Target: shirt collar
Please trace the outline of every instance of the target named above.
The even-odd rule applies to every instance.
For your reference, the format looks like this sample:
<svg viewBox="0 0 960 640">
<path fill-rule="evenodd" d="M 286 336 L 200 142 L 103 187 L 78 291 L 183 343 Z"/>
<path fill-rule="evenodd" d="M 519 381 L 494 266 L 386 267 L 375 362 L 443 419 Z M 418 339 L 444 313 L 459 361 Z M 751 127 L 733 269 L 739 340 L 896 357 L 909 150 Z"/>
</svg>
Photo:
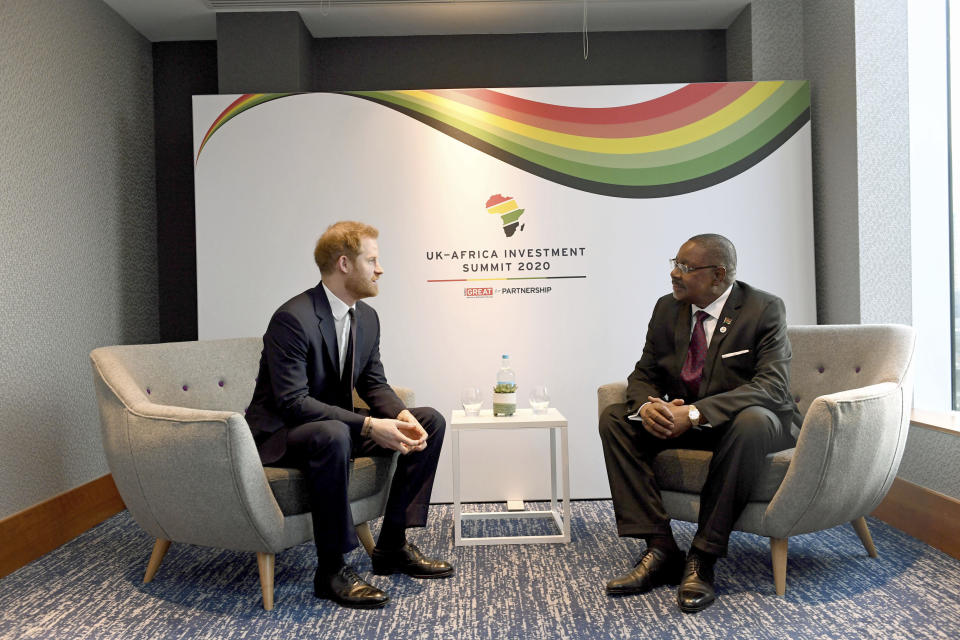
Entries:
<svg viewBox="0 0 960 640">
<path fill-rule="evenodd" d="M 700 310 L 704 311 L 713 318 L 719 318 L 721 312 L 732 290 L 732 283 L 718 298 L 704 308 L 697 307 L 696 305 L 691 305 L 691 313 L 695 316 L 696 312 Z"/>
<path fill-rule="evenodd" d="M 346 316 L 349 310 L 356 307 L 348 305 L 334 294 L 322 281 L 321 283 L 326 294 L 335 321 L 339 322 Z"/>
</svg>

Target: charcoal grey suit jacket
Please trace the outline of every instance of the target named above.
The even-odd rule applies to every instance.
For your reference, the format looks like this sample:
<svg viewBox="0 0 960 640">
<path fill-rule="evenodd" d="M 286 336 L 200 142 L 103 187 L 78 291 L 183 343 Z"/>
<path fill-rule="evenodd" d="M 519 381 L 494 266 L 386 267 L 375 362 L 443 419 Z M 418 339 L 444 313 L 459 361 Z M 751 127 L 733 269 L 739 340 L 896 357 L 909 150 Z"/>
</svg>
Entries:
<svg viewBox="0 0 960 640">
<path fill-rule="evenodd" d="M 691 332 L 691 304 L 678 302 L 670 293 L 657 301 L 649 324 L 643 353 L 629 377 L 626 395 L 628 412 L 632 413 L 652 396 L 670 399 L 683 398 L 686 404 L 695 403 L 707 422 L 716 427 L 727 422 L 747 406 L 762 406 L 776 413 L 785 427 L 800 423 L 800 414 L 790 393 L 789 366 L 792 353 L 786 330 L 785 306 L 780 298 L 737 280 L 721 312 L 707 352 L 699 394 L 697 398 L 690 398 L 680 376 L 689 345 Z"/>
</svg>

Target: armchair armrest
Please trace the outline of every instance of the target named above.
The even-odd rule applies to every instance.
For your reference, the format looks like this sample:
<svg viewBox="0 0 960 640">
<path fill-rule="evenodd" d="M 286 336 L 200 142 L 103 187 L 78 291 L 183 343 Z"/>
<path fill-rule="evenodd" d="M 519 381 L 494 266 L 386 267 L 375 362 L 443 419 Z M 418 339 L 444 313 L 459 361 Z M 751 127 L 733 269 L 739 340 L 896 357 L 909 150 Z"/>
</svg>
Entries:
<svg viewBox="0 0 960 640">
<path fill-rule="evenodd" d="M 600 386 L 597 391 L 598 397 L 598 410 L 601 415 L 605 408 L 613 404 L 622 403 L 626 401 L 626 390 L 627 384 L 623 380 L 618 382 L 608 383 Z"/>
<path fill-rule="evenodd" d="M 393 385 L 390 386 L 406 407 L 411 407 L 415 406 L 415 393 L 411 388 Z M 369 407 L 359 396 L 355 389 L 353 392 L 353 403 L 354 407 L 364 409 L 369 409 Z"/>
<path fill-rule="evenodd" d="M 415 406 L 416 400 L 413 389 L 406 387 L 391 385 L 394 390 L 403 402 L 405 406 L 410 407 Z"/>
<path fill-rule="evenodd" d="M 883 498 L 894 478 L 902 455 L 909 422 L 905 414 L 904 387 L 894 381 L 877 384 L 818 397 L 812 403 L 805 417 L 792 461 L 783 482 L 764 513 L 763 528 L 767 535 L 780 538 L 832 527 L 870 513 Z"/>
<path fill-rule="evenodd" d="M 128 407 L 129 411 L 136 416 L 148 419 L 170 420 L 176 422 L 189 422 L 193 423 L 206 422 L 224 422 L 237 415 L 235 412 L 191 408 L 171 405 L 159 404 L 144 400 L 134 403 Z"/>
<path fill-rule="evenodd" d="M 244 418 L 236 413 L 185 408 L 141 401 L 119 411 L 106 411 L 104 423 L 104 446 L 115 481 L 130 512 L 143 528 L 158 538 L 207 546 L 273 553 L 285 548 L 284 518 L 269 487 L 249 428 Z"/>
</svg>

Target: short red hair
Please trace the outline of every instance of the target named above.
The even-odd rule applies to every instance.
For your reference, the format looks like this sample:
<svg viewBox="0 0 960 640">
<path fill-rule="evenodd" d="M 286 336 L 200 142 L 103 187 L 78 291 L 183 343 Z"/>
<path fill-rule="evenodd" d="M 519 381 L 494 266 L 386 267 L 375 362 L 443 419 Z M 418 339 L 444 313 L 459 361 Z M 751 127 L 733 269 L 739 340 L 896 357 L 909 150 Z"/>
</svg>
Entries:
<svg viewBox="0 0 960 640">
<path fill-rule="evenodd" d="M 314 253 L 314 257 L 321 274 L 328 274 L 333 271 L 340 256 L 345 256 L 352 262 L 360 255 L 362 238 L 378 238 L 379 232 L 375 227 L 355 221 L 341 221 L 329 226 L 317 242 Z"/>
</svg>

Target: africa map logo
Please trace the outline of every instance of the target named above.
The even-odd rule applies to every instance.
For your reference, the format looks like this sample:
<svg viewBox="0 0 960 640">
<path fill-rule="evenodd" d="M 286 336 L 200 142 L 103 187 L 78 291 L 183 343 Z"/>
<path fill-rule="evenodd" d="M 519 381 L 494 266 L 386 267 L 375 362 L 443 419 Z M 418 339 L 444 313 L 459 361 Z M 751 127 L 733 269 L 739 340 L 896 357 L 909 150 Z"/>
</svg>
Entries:
<svg viewBox="0 0 960 640">
<path fill-rule="evenodd" d="M 487 201 L 485 205 L 489 214 L 500 215 L 503 227 L 503 231 L 506 237 L 512 237 L 517 230 L 522 231 L 526 225 L 520 224 L 519 219 L 523 214 L 525 210 L 518 207 L 514 198 L 497 194 L 490 197 Z"/>
</svg>

